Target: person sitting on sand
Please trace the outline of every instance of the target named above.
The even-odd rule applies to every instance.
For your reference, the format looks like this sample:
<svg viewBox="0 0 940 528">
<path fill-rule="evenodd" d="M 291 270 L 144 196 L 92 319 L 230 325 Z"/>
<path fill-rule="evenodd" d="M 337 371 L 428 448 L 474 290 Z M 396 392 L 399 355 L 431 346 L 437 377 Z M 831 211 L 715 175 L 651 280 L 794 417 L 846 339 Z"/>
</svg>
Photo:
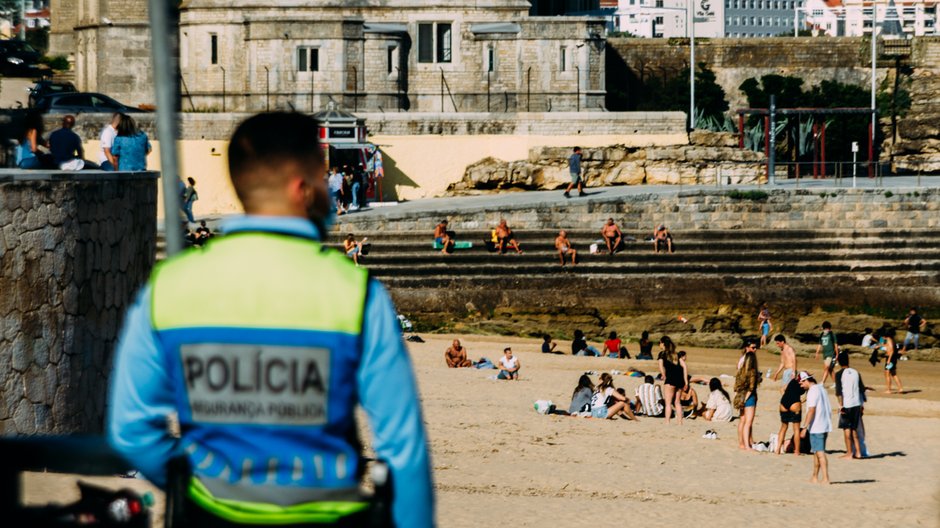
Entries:
<svg viewBox="0 0 940 528">
<path fill-rule="evenodd" d="M 620 358 L 620 350 L 622 341 L 618 338 L 616 331 L 611 331 L 603 346 L 602 355 L 612 358 Z"/>
<path fill-rule="evenodd" d="M 661 248 L 666 249 L 669 253 L 673 253 L 673 247 L 672 236 L 664 224 L 660 224 L 654 231 L 653 236 L 654 253 L 659 253 Z"/>
<path fill-rule="evenodd" d="M 590 405 L 594 392 L 595 387 L 592 381 L 588 375 L 582 374 L 579 379 L 578 385 L 574 389 L 568 411 L 569 415 L 582 412 L 589 412 L 591 407 Z"/>
<path fill-rule="evenodd" d="M 600 380 L 592 397 L 591 406 L 592 417 L 597 418 L 613 419 L 618 416 L 628 419 L 638 420 L 630 407 L 628 400 L 624 394 L 617 391 L 613 384 L 613 378 L 610 373 L 605 372 L 600 375 Z"/>
<path fill-rule="evenodd" d="M 802 404 L 801 399 L 804 393 L 804 391 L 798 379 L 791 379 L 784 388 L 782 396 L 779 403 L 779 410 L 781 425 L 778 434 L 778 443 L 777 454 L 784 452 L 784 444 L 783 440 L 786 436 L 787 428 L 792 427 L 795 446 L 794 450 L 796 454 L 800 454 L 800 425 L 802 418 Z"/>
<path fill-rule="evenodd" d="M 510 248 L 515 249 L 517 254 L 521 254 L 522 252 L 519 244 L 515 238 L 514 234 L 508 225 L 506 220 L 502 219 L 495 229 L 497 240 L 497 249 L 499 254 L 504 254 L 506 250 Z"/>
<path fill-rule="evenodd" d="M 641 335 L 638 346 L 639 346 L 639 353 L 636 359 L 641 360 L 653 360 L 652 352 L 653 342 L 649 338 L 649 332 L 644 330 Z"/>
<path fill-rule="evenodd" d="M 448 254 L 452 252 L 454 248 L 455 242 L 451 236 L 451 232 L 447 230 L 448 226 L 448 222 L 445 218 L 434 228 L 434 242 L 442 246 L 441 253 Z"/>
<path fill-rule="evenodd" d="M 504 349 L 504 356 L 499 361 L 500 371 L 496 379 L 500 379 L 519 380 L 519 371 L 521 367 L 521 363 L 518 357 L 513 356 L 512 349 L 508 347 Z"/>
<path fill-rule="evenodd" d="M 660 417 L 664 416 L 664 400 L 662 390 L 660 386 L 655 384 L 652 374 L 644 376 L 644 383 L 638 386 L 635 391 L 637 412 L 649 417 Z"/>
<path fill-rule="evenodd" d="M 622 243 L 622 233 L 619 227 L 614 222 L 613 218 L 608 218 L 601 230 L 602 236 L 606 244 L 609 254 L 612 255 L 619 250 Z"/>
<path fill-rule="evenodd" d="M 596 348 L 589 346 L 585 338 L 584 333 L 579 329 L 575 329 L 574 336 L 571 347 L 573 355 L 584 356 L 593 356 L 595 357 L 600 356 L 600 352 Z"/>
<path fill-rule="evenodd" d="M 699 408 L 700 402 L 696 392 L 691 386 L 692 377 L 687 375 L 687 382 L 685 386 L 679 390 L 679 412 L 681 412 L 685 418 L 693 419 L 704 411 L 704 408 Z"/>
<path fill-rule="evenodd" d="M 712 377 L 709 381 L 710 394 L 703 414 L 703 418 L 709 421 L 724 422 L 730 422 L 733 417 L 733 409 L 730 401 L 730 397 L 723 387 L 719 378 Z"/>
<path fill-rule="evenodd" d="M 561 230 L 555 240 L 554 244 L 560 260 L 561 266 L 564 267 L 566 263 L 566 256 L 570 254 L 570 260 L 573 267 L 577 264 L 577 251 L 573 248 L 566 231 Z"/>
<path fill-rule="evenodd" d="M 455 339 L 450 347 L 445 352 L 444 357 L 449 368 L 462 368 L 471 367 L 472 363 L 468 358 L 466 348 L 462 346 L 459 340 Z"/>
<path fill-rule="evenodd" d="M 561 352 L 556 351 L 557 343 L 553 341 L 550 335 L 546 334 L 543 337 L 543 342 L 541 348 L 541 353 L 551 353 L 556 354 Z"/>
</svg>

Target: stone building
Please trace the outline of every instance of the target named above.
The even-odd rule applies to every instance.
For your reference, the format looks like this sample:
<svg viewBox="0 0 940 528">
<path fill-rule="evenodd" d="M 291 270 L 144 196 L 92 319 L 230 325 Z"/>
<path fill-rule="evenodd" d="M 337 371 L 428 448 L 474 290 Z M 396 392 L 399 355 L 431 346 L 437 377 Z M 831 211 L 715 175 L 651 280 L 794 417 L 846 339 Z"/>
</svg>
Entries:
<svg viewBox="0 0 940 528">
<path fill-rule="evenodd" d="M 605 96 L 605 22 L 601 17 L 529 17 L 530 3 L 524 0 L 347 0 L 237 0 L 191 0 L 180 4 L 179 60 L 183 111 L 256 111 L 275 108 L 320 109 L 332 100 L 352 110 L 434 112 L 600 110 Z M 78 89 L 101 91 L 129 104 L 153 103 L 146 0 L 53 0 L 52 52 L 74 55 Z"/>
<path fill-rule="evenodd" d="M 242 0 L 234 10 L 228 0 L 192 0 L 182 5 L 180 17 L 180 63 L 184 84 L 183 108 L 252 111 L 288 106 L 305 111 L 322 107 L 331 99 L 352 110 L 446 112 L 491 111 L 534 111 L 599 109 L 604 102 L 604 20 L 584 17 L 528 17 L 529 3 L 523 0 L 373 1 L 308 0 L 289 8 L 273 0 Z"/>
</svg>

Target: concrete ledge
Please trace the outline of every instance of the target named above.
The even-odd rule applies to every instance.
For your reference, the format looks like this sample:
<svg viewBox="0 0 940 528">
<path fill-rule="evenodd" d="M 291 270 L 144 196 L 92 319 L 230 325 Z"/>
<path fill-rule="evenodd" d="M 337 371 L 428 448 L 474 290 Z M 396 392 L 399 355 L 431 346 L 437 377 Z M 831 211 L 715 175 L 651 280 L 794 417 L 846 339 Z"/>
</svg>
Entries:
<svg viewBox="0 0 940 528">
<path fill-rule="evenodd" d="M 35 181 L 53 181 L 57 182 L 78 181 L 121 181 L 144 180 L 154 180 L 159 179 L 160 173 L 156 171 L 122 172 L 114 171 L 77 171 L 43 170 L 0 169 L 0 183 Z"/>
</svg>

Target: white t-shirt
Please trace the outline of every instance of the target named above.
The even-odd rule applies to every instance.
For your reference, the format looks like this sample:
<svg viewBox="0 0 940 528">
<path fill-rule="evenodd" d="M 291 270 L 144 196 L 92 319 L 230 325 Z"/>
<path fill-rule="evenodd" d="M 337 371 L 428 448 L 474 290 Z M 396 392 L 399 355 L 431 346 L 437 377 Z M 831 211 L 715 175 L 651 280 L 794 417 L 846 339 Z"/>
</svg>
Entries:
<svg viewBox="0 0 940 528">
<path fill-rule="evenodd" d="M 513 358 L 508 359 L 504 356 L 500 358 L 499 362 L 502 367 L 508 370 L 514 369 L 517 365 L 519 359 L 515 356 L 511 357 Z"/>
<path fill-rule="evenodd" d="M 612 387 L 607 387 L 603 393 L 599 392 L 594 392 L 591 403 L 592 408 L 604 405 L 608 397 L 609 397 L 613 394 L 614 390 Z"/>
<path fill-rule="evenodd" d="M 876 342 L 876 341 L 872 334 L 866 334 L 863 338 L 861 345 L 863 347 L 868 348 L 877 343 Z"/>
<path fill-rule="evenodd" d="M 841 375 L 841 387 L 843 406 L 845 408 L 857 407 L 862 405 L 862 401 L 860 387 L 860 378 L 859 374 L 855 369 L 846 367 Z"/>
<path fill-rule="evenodd" d="M 821 385 L 817 384 L 813 384 L 807 392 L 806 408 L 815 408 L 815 413 L 813 421 L 809 428 L 809 434 L 818 434 L 831 432 L 832 428 L 831 421 L 831 407 L 828 395 Z"/>
<path fill-rule="evenodd" d="M 733 416 L 733 411 L 731 403 L 728 400 L 720 391 L 716 390 L 712 391 L 706 404 L 706 409 L 714 409 L 715 413 L 713 414 L 712 419 L 714 421 L 730 422 Z"/>
<path fill-rule="evenodd" d="M 100 146 L 98 154 L 98 161 L 100 165 L 108 160 L 104 150 L 105 148 L 112 149 L 114 138 L 116 137 L 117 133 L 116 129 L 109 124 L 102 129 L 100 136 Z"/>
<path fill-rule="evenodd" d="M 330 191 L 334 192 L 338 192 L 342 189 L 343 183 L 343 177 L 342 173 L 337 172 L 330 176 L 328 182 L 329 187 Z"/>
</svg>

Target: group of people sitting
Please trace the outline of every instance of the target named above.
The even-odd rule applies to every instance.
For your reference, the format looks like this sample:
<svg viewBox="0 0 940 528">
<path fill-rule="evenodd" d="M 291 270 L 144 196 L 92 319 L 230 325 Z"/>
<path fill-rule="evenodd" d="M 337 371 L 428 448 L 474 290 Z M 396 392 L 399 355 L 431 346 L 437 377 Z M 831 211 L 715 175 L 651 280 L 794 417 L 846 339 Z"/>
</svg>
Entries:
<svg viewBox="0 0 940 528">
<path fill-rule="evenodd" d="M 513 250 L 518 254 L 523 253 L 519 241 L 505 219 L 501 219 L 497 226 L 492 229 L 490 239 L 484 241 L 485 246 L 489 251 L 503 254 L 509 250 Z M 624 249 L 626 239 L 635 240 L 631 237 L 625 237 L 612 218 L 608 218 L 600 231 L 608 254 L 612 255 Z M 451 254 L 456 247 L 456 233 L 448 227 L 448 220 L 444 219 L 435 226 L 433 236 L 434 242 L 433 246 L 443 254 Z M 566 230 L 560 230 L 554 241 L 554 247 L 561 266 L 564 267 L 569 261 L 574 267 L 578 262 L 578 251 L 574 248 Z M 654 252 L 667 251 L 673 253 L 672 236 L 664 225 L 660 224 L 654 231 L 652 237 Z M 591 250 L 595 251 L 593 244 Z"/>
<path fill-rule="evenodd" d="M 509 347 L 504 348 L 502 356 L 495 366 L 485 358 L 481 358 L 476 362 L 469 359 L 467 350 L 457 338 L 452 343 L 444 353 L 444 358 L 446 363 L 449 368 L 468 368 L 472 367 L 481 368 L 498 368 L 500 372 L 496 375 L 496 379 L 503 380 L 518 380 L 520 374 L 521 362 L 518 357 L 513 355 L 512 349 Z"/>
</svg>

